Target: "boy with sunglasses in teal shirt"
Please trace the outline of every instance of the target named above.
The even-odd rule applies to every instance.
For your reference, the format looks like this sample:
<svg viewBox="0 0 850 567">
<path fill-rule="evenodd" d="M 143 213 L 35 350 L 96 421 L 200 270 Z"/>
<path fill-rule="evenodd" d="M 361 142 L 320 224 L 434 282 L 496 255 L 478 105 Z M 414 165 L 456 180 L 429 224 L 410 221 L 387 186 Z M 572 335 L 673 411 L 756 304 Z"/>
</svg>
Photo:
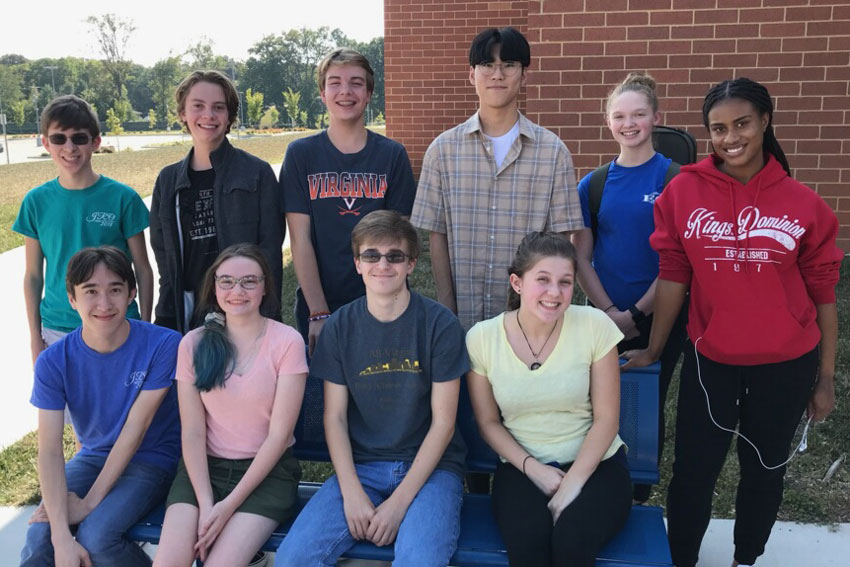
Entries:
<svg viewBox="0 0 850 567">
<path fill-rule="evenodd" d="M 12 230 L 25 236 L 26 266 L 24 280 L 24 290 L 31 341 L 32 363 L 44 349 L 80 325 L 80 318 L 68 302 L 64 280 L 65 270 L 69 260 L 78 250 L 89 246 L 112 245 L 123 251 L 132 261 L 138 283 L 139 305 L 134 300 L 128 310 L 128 317 L 149 321 L 152 307 L 153 275 L 146 251 L 144 230 L 148 225 L 148 210 L 136 192 L 128 186 L 94 172 L 91 163 L 92 156 L 101 144 L 99 122 L 90 105 L 74 95 L 63 95 L 52 100 L 42 113 L 41 128 L 43 146 L 50 155 L 58 171 L 57 177 L 33 189 L 25 196 Z"/>
</svg>

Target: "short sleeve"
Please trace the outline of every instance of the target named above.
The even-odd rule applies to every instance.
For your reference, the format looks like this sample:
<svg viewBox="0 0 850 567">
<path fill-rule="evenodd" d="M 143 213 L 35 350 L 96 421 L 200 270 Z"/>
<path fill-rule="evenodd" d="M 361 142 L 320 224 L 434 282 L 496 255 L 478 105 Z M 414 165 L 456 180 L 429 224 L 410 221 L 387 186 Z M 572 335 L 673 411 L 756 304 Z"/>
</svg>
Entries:
<svg viewBox="0 0 850 567">
<path fill-rule="evenodd" d="M 161 340 L 153 355 L 147 378 L 145 380 L 141 390 L 155 390 L 169 387 L 174 379 L 176 366 L 178 359 L 178 349 L 181 344 L 181 338 L 179 334 L 169 330 Z"/>
<path fill-rule="evenodd" d="M 443 189 L 441 178 L 440 150 L 437 138 L 429 147 L 424 157 L 411 217 L 411 223 L 418 228 L 443 234 L 447 232 L 444 203 L 442 193 Z"/>
<path fill-rule="evenodd" d="M 339 318 L 335 313 L 327 321 L 320 335 L 310 363 L 310 378 L 322 379 L 336 384 L 345 385 L 346 383 L 341 357 L 341 351 L 338 337 L 339 327 Z"/>
<path fill-rule="evenodd" d="M 472 327 L 466 336 L 466 345 L 472 371 L 480 375 L 485 376 L 489 376 L 489 362 L 484 355 L 484 343 L 486 339 L 486 334 L 482 323 L 478 323 Z"/>
<path fill-rule="evenodd" d="M 288 145 L 279 177 L 279 189 L 285 213 L 295 213 L 310 214 L 310 207 L 307 199 L 308 191 L 306 184 L 307 180 L 303 174 L 303 164 L 299 163 L 299 144 L 297 140 Z"/>
<path fill-rule="evenodd" d="M 37 220 L 37 208 L 33 202 L 33 198 L 31 192 L 24 197 L 16 219 L 12 227 L 13 231 L 28 237 L 39 239 Z"/>
<path fill-rule="evenodd" d="M 66 403 L 66 396 L 62 372 L 57 367 L 51 355 L 62 350 L 51 351 L 47 349 L 38 357 L 35 366 L 33 388 L 30 403 L 37 408 L 48 410 L 64 410 Z"/>
<path fill-rule="evenodd" d="M 593 308 L 588 308 L 588 314 L 592 317 L 593 335 L 593 344 L 592 361 L 596 362 L 600 360 L 612 350 L 624 338 L 623 334 L 611 319 L 601 311 Z"/>
<path fill-rule="evenodd" d="M 592 175 L 592 171 L 580 181 L 578 185 L 578 192 L 582 215 L 585 227 L 591 227 L 591 218 L 589 204 L 589 193 L 590 179 Z"/>
<path fill-rule="evenodd" d="M 576 187 L 575 172 L 571 156 L 565 145 L 559 140 L 560 147 L 557 152 L 551 205 L 546 225 L 547 230 L 559 232 L 579 230 L 584 227 L 578 193 Z"/>
<path fill-rule="evenodd" d="M 283 326 L 280 339 L 276 347 L 276 365 L 278 376 L 307 373 L 309 369 L 307 364 L 305 346 L 304 340 L 298 332 L 291 328 Z"/>
<path fill-rule="evenodd" d="M 145 230 L 149 225 L 149 210 L 139 195 L 129 188 L 126 188 L 129 194 L 128 202 L 124 208 L 121 221 L 121 227 L 124 238 L 128 239 Z"/>
<path fill-rule="evenodd" d="M 430 378 L 432 382 L 441 382 L 454 380 L 467 373 L 470 369 L 470 365 L 466 347 L 463 329 L 458 319 L 444 307 L 438 304 L 432 304 L 432 308 L 438 310 L 432 340 L 431 374 Z"/>
<path fill-rule="evenodd" d="M 407 152 L 403 145 L 393 142 L 399 146 L 395 153 L 394 160 L 391 171 L 391 176 L 389 188 L 389 194 L 386 199 L 386 208 L 395 211 L 404 216 L 410 216 L 417 188 L 412 169 Z"/>
<path fill-rule="evenodd" d="M 186 335 L 180 342 L 177 357 L 177 361 L 175 379 L 179 381 L 194 383 L 195 381 L 194 365 L 193 361 L 194 349 L 200 337 L 201 330 L 195 330 Z"/>
</svg>

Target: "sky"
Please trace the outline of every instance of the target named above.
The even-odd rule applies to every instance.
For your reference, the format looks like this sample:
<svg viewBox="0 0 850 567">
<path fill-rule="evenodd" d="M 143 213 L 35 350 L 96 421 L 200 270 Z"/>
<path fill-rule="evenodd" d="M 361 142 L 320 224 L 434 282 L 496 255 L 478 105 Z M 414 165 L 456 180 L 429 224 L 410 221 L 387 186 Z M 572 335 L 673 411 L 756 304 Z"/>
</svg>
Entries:
<svg viewBox="0 0 850 567">
<path fill-rule="evenodd" d="M 11 16 L 0 29 L 0 55 L 11 53 L 19 54 L 29 59 L 65 57 L 101 58 L 91 26 L 85 23 L 86 18 L 111 12 L 125 19 L 132 19 L 136 28 L 128 45 L 127 52 L 129 60 L 148 66 L 170 55 L 178 55 L 205 37 L 212 40 L 215 53 L 241 60 L 248 58 L 248 49 L 264 36 L 302 27 L 313 28 L 324 26 L 339 28 L 349 37 L 358 41 L 367 41 L 383 34 L 383 0 L 232 0 L 228 2 L 212 0 L 198 2 L 191 0 L 131 0 L 124 2 L 96 0 L 25 0 L 15 3 L 13 21 Z M 4 20 L 12 13 L 6 8 Z"/>
</svg>

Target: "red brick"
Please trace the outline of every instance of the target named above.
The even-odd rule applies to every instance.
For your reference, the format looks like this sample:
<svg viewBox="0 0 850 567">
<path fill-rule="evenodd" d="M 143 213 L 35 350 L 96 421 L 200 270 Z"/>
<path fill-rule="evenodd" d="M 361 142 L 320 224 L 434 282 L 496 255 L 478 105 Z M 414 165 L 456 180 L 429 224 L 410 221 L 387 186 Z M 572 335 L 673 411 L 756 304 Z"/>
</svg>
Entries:
<svg viewBox="0 0 850 567">
<path fill-rule="evenodd" d="M 628 26 L 649 25 L 649 13 L 640 11 L 628 11 L 626 12 L 610 12 L 605 15 L 605 26 Z"/>
<path fill-rule="evenodd" d="M 802 95 L 847 95 L 848 89 L 848 82 L 826 81 L 821 82 L 807 82 L 802 84 Z M 845 129 L 845 135 L 847 133 Z"/>
<path fill-rule="evenodd" d="M 603 113 L 603 101 L 595 99 L 579 99 L 560 100 L 559 111 L 564 112 L 573 112 L 592 113 L 602 115 Z M 619 79 L 623 79 L 622 75 Z"/>
<path fill-rule="evenodd" d="M 581 88 L 579 84 L 563 84 L 565 85 L 546 86 L 540 87 L 539 99 L 550 99 L 573 98 L 581 96 Z"/>
<path fill-rule="evenodd" d="M 834 20 L 850 20 L 850 5 L 836 5 L 832 7 L 832 13 L 831 18 Z"/>
<path fill-rule="evenodd" d="M 830 81 L 843 80 L 850 80 L 850 66 L 845 66 L 841 67 L 828 67 L 826 74 L 826 79 Z"/>
<path fill-rule="evenodd" d="M 686 39 L 709 38 L 713 38 L 715 29 L 713 25 L 696 25 L 692 26 L 674 26 L 672 27 L 670 36 L 675 39 Z"/>
<path fill-rule="evenodd" d="M 735 73 L 736 77 L 746 77 L 761 83 L 778 80 L 779 73 L 779 69 L 766 67 L 753 67 L 749 68 L 737 68 Z"/>
<path fill-rule="evenodd" d="M 778 139 L 814 140 L 819 138 L 820 134 L 820 127 L 816 126 L 810 126 L 781 125 L 776 127 L 776 135 Z"/>
<path fill-rule="evenodd" d="M 759 53 L 757 63 L 760 66 L 789 67 L 801 67 L 803 60 L 803 53 Z"/>
<path fill-rule="evenodd" d="M 740 10 L 739 19 L 740 23 L 757 23 L 780 22 L 785 20 L 783 11 L 775 8 L 758 8 L 754 9 L 744 9 Z"/>
<path fill-rule="evenodd" d="M 583 30 L 580 28 L 549 28 L 541 30 L 541 41 L 561 41 L 566 42 L 577 41 L 581 41 L 583 37 Z"/>
<path fill-rule="evenodd" d="M 668 56 L 664 55 L 638 55 L 634 56 L 626 56 L 625 61 L 625 67 L 629 69 L 646 69 L 667 68 L 668 64 Z"/>
<path fill-rule="evenodd" d="M 669 58 L 669 64 L 670 68 L 686 69 L 688 70 L 696 68 L 707 68 L 712 66 L 712 55 L 671 55 Z"/>
<path fill-rule="evenodd" d="M 775 106 L 777 110 L 819 110 L 822 108 L 823 100 L 821 97 L 813 96 L 808 97 L 775 97 Z"/>
<path fill-rule="evenodd" d="M 534 44 L 532 52 L 535 57 L 534 58 L 545 56 L 561 56 L 563 43 L 545 43 L 539 42 Z"/>
<path fill-rule="evenodd" d="M 540 119 L 541 123 L 551 126 L 572 126 L 579 125 L 579 115 L 572 113 L 567 113 L 559 112 L 557 113 L 550 113 L 540 114 Z"/>
<path fill-rule="evenodd" d="M 785 52 L 791 51 L 798 52 L 826 51 L 828 44 L 828 38 L 782 38 L 782 51 Z"/>
<path fill-rule="evenodd" d="M 755 39 L 749 38 L 747 39 L 739 39 L 737 42 L 737 48 L 738 52 L 743 52 L 767 53 L 779 51 L 782 44 L 782 39 Z"/>
<path fill-rule="evenodd" d="M 627 41 L 625 42 L 606 42 L 604 45 L 606 55 L 629 55 L 646 54 L 648 51 L 648 43 L 639 41 Z"/>
<path fill-rule="evenodd" d="M 833 154 L 831 155 L 821 155 L 820 158 L 819 167 L 825 168 L 846 169 L 850 169 L 850 156 L 837 154 Z"/>
<path fill-rule="evenodd" d="M 671 8 L 672 0 L 629 0 L 628 7 L 629 10 L 668 10 Z"/>
<path fill-rule="evenodd" d="M 688 25 L 693 24 L 694 18 L 694 12 L 687 10 L 672 10 L 674 11 L 650 12 L 650 24 L 654 26 L 657 25 Z"/>
<path fill-rule="evenodd" d="M 825 77 L 825 67 L 819 67 L 805 68 L 801 67 L 795 67 L 791 68 L 784 68 L 780 69 L 780 81 L 823 81 Z"/>
<path fill-rule="evenodd" d="M 809 111 L 800 113 L 799 124 L 817 124 L 830 125 L 839 124 L 844 121 L 844 113 L 840 110 L 829 110 L 825 111 Z"/>
<path fill-rule="evenodd" d="M 584 28 L 584 41 L 621 41 L 626 39 L 626 27 L 599 27 L 597 28 L 592 27 L 588 28 Z"/>
<path fill-rule="evenodd" d="M 784 38 L 789 37 L 806 35 L 806 24 L 802 23 L 779 23 L 771 24 L 767 23 L 760 25 L 760 33 L 761 37 L 779 37 Z"/>
<path fill-rule="evenodd" d="M 601 136 L 603 127 L 595 128 L 584 126 L 568 126 L 559 128 L 559 134 L 562 139 L 577 140 L 599 140 Z"/>
<path fill-rule="evenodd" d="M 821 196 L 828 197 L 841 197 L 846 196 L 847 192 L 846 186 L 840 183 L 840 172 L 835 170 L 805 169 L 795 170 L 795 178 L 805 184 L 818 183 L 817 191 Z M 850 237 L 850 232 L 845 235 Z"/>
<path fill-rule="evenodd" d="M 826 52 L 822 53 L 806 53 L 804 57 L 804 66 L 847 66 L 850 62 L 850 52 Z M 850 22 L 848 22 L 848 31 L 850 31 Z"/>
<path fill-rule="evenodd" d="M 543 10 L 547 12 L 568 12 L 581 11 L 583 8 L 583 0 L 545 0 L 545 2 L 541 2 Z"/>
<path fill-rule="evenodd" d="M 738 23 L 739 13 L 738 9 L 719 9 L 717 10 L 699 10 L 694 12 L 694 23 L 697 24 L 734 23 Z"/>
<path fill-rule="evenodd" d="M 806 25 L 806 36 L 830 36 L 847 35 L 850 22 L 846 21 L 831 21 L 829 22 L 808 22 Z"/>
<path fill-rule="evenodd" d="M 714 84 L 733 77 L 732 69 L 714 68 L 709 69 L 695 69 L 691 71 L 691 82 L 696 83 L 709 83 Z"/>
<path fill-rule="evenodd" d="M 850 97 L 836 96 L 830 97 L 823 97 L 822 102 L 824 110 L 833 109 L 837 109 L 846 110 L 850 111 Z M 850 124 L 847 126 L 850 127 Z"/>
<path fill-rule="evenodd" d="M 735 53 L 735 43 L 726 39 L 711 40 L 702 40 L 693 40 L 693 53 L 706 53 L 710 54 L 723 53 Z"/>
<path fill-rule="evenodd" d="M 692 45 L 690 41 L 680 40 L 670 40 L 668 41 L 650 41 L 648 52 L 652 54 L 687 54 L 691 52 Z"/>
<path fill-rule="evenodd" d="M 735 8 L 740 7 L 742 8 L 747 7 L 756 7 L 761 6 L 762 3 L 761 0 L 719 0 L 717 4 L 718 8 L 722 8 L 731 7 Z"/>
<path fill-rule="evenodd" d="M 773 97 L 782 96 L 800 96 L 801 92 L 801 82 L 785 82 L 763 83 Z"/>
<path fill-rule="evenodd" d="M 582 65 L 582 57 L 547 57 L 540 60 L 540 70 L 547 71 L 580 70 Z"/>
<path fill-rule="evenodd" d="M 785 21 L 790 22 L 799 21 L 803 22 L 824 21 L 829 21 L 833 19 L 839 19 L 834 17 L 832 13 L 832 7 L 826 6 L 817 7 L 815 6 L 807 6 L 798 8 L 790 7 L 785 9 Z"/>
<path fill-rule="evenodd" d="M 713 57 L 712 66 L 717 67 L 728 67 L 732 68 L 739 67 L 749 67 L 757 65 L 757 54 L 719 54 L 714 56 Z"/>
<path fill-rule="evenodd" d="M 769 7 L 774 6 L 778 7 L 781 6 L 804 6 L 810 3 L 806 0 L 763 0 L 763 6 Z"/>
<path fill-rule="evenodd" d="M 754 37 L 758 35 L 759 31 L 759 24 L 729 24 L 727 25 L 719 25 L 715 26 L 715 38 L 729 38 L 736 39 L 740 37 Z"/>
<path fill-rule="evenodd" d="M 625 67 L 624 57 L 620 56 L 604 56 L 600 57 L 582 57 L 582 70 L 596 70 L 619 69 L 624 69 Z"/>
<path fill-rule="evenodd" d="M 818 168 L 819 155 L 799 155 L 801 154 L 792 155 L 788 153 L 788 146 L 791 144 L 783 143 L 783 149 L 786 153 L 789 159 L 789 164 L 793 171 L 802 168 Z"/>
<path fill-rule="evenodd" d="M 673 0 L 673 10 L 686 9 L 714 9 L 717 5 L 717 0 Z"/>
<path fill-rule="evenodd" d="M 629 40 L 654 39 L 670 39 L 670 28 L 666 26 L 648 26 L 646 27 L 629 27 L 627 34 Z"/>
<path fill-rule="evenodd" d="M 602 42 L 570 42 L 563 44 L 564 54 L 575 55 L 604 55 L 605 44 Z"/>
</svg>

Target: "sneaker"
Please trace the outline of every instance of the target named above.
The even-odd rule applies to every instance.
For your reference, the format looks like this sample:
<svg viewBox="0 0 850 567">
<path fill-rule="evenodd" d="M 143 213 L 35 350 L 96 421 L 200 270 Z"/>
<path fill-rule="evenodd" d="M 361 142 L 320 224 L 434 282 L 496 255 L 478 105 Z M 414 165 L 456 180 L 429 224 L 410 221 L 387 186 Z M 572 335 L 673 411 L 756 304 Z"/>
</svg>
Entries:
<svg viewBox="0 0 850 567">
<path fill-rule="evenodd" d="M 268 557 L 265 552 L 259 550 L 255 555 L 251 561 L 249 562 L 248 567 L 265 567 L 268 562 Z"/>
</svg>

